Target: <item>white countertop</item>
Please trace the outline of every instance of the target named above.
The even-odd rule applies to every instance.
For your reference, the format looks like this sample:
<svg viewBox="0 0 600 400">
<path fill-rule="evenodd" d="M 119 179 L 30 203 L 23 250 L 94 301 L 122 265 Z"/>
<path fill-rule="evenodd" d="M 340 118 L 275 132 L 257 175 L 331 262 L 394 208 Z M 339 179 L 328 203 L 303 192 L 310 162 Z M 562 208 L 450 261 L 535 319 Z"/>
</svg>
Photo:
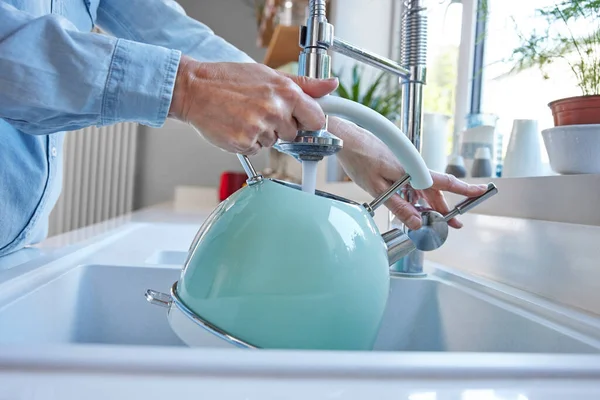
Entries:
<svg viewBox="0 0 600 400">
<path fill-rule="evenodd" d="M 216 399 L 408 399 L 412 400 L 481 399 L 531 400 L 544 399 L 600 399 L 600 356 L 577 355 L 381 352 L 324 352 L 218 349 L 138 347 L 91 344 L 63 345 L 48 344 L 32 347 L 0 346 L 0 399 L 89 400 L 101 399 L 174 398 L 180 395 Z M 49 239 L 39 245 L 0 259 L 0 285 L 29 276 L 35 278 L 49 272 L 56 261 L 68 259 L 68 264 L 142 265 L 159 248 L 186 251 L 200 224 L 211 210 L 175 210 L 167 204 L 95 226 Z M 169 232 L 159 237 L 150 235 L 146 241 L 131 242 L 127 239 L 129 233 L 141 228 Z"/>
</svg>

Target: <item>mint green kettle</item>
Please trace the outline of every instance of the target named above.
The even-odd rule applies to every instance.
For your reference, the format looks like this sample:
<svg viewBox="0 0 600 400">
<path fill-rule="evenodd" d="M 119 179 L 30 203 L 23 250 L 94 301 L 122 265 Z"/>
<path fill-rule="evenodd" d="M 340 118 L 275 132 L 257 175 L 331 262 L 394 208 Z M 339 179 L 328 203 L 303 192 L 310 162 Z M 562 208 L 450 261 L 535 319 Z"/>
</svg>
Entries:
<svg viewBox="0 0 600 400">
<path fill-rule="evenodd" d="M 373 219 L 374 210 L 402 186 L 410 182 L 415 189 L 423 189 L 432 185 L 431 176 L 418 152 L 401 131 L 391 122 L 367 107 L 338 97 L 327 96 L 317 100 L 327 115 L 339 115 L 368 129 L 383 140 L 399 158 L 408 174 L 379 198 L 368 204 L 361 204 L 320 191 L 313 194 L 303 192 L 299 186 L 286 182 L 266 179 L 252 172 L 247 185 L 219 204 L 200 228 L 192 243 L 179 280 L 168 295 L 149 290 L 146 294 L 149 301 L 169 307 L 168 316 L 172 328 L 188 345 L 228 345 L 246 348 L 346 350 L 371 350 L 374 343 L 386 305 L 389 289 L 389 265 L 414 247 L 401 232 L 388 232 L 382 237 Z"/>
</svg>

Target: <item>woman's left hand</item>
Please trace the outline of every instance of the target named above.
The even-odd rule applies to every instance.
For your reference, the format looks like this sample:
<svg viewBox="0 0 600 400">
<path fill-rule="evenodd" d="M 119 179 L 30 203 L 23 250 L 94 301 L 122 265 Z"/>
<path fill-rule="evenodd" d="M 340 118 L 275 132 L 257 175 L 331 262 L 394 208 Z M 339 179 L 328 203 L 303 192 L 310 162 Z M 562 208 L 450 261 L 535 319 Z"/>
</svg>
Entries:
<svg viewBox="0 0 600 400">
<path fill-rule="evenodd" d="M 344 140 L 344 147 L 338 154 L 338 158 L 347 175 L 357 184 L 370 194 L 375 197 L 386 191 L 395 182 L 404 176 L 405 172 L 399 161 L 387 146 L 379 139 L 369 132 L 350 122 L 334 117 L 329 117 L 328 131 Z M 451 175 L 432 172 L 433 186 L 425 190 L 414 190 L 416 198 L 424 198 L 430 207 L 444 215 L 450 211 L 442 191 L 451 192 L 462 196 L 471 197 L 482 195 L 487 190 L 487 185 L 471 185 L 464 182 Z M 399 219 L 411 229 L 419 229 L 422 223 L 420 215 L 416 208 L 397 194 L 394 194 L 385 204 Z M 458 229 L 462 227 L 462 223 L 455 218 L 449 221 L 449 225 Z"/>
</svg>

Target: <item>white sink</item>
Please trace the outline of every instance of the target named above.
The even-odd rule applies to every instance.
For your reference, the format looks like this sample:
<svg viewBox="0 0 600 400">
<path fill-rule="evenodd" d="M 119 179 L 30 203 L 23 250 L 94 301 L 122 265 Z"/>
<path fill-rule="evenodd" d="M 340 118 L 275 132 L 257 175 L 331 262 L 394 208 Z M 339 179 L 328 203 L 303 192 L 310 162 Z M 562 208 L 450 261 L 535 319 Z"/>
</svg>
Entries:
<svg viewBox="0 0 600 400">
<path fill-rule="evenodd" d="M 568 315 L 554 306 L 532 301 L 486 285 L 443 273 L 435 273 L 426 278 L 392 278 L 390 299 L 375 350 L 388 351 L 572 353 L 597 353 L 600 348 L 598 321 L 578 314 L 572 310 Z M 0 345 L 9 344 L 85 343 L 127 345 L 184 346 L 167 324 L 166 309 L 149 304 L 143 295 L 148 288 L 168 293 L 171 286 L 179 277 L 181 259 L 185 257 L 184 252 L 165 252 L 151 257 L 145 266 L 80 265 L 6 303 L 0 305 Z M 150 265 L 168 260 L 173 265 Z"/>
<path fill-rule="evenodd" d="M 26 344 L 55 343 L 85 343 L 135 345 L 180 346 L 184 345 L 171 330 L 166 319 L 165 309 L 153 306 L 146 301 L 144 294 L 147 288 L 154 288 L 168 293 L 172 283 L 178 279 L 180 270 L 176 267 L 126 267 L 102 265 L 84 265 L 74 268 L 50 282 L 6 305 L 0 305 L 0 327 L 11 327 L 7 329 L 0 329 L 0 344 L 13 343 Z"/>
<path fill-rule="evenodd" d="M 525 299 L 519 299 L 498 289 L 493 289 L 477 284 L 468 285 L 441 278 L 434 274 L 426 279 L 392 277 L 391 292 L 375 349 L 390 351 L 409 351 L 543 353 L 596 353 L 600 351 L 598 321 L 590 321 L 574 312 L 568 317 L 553 305 L 535 304 Z M 582 319 L 586 328 L 580 326 L 581 332 L 574 329 L 574 325 L 582 325 Z"/>
</svg>

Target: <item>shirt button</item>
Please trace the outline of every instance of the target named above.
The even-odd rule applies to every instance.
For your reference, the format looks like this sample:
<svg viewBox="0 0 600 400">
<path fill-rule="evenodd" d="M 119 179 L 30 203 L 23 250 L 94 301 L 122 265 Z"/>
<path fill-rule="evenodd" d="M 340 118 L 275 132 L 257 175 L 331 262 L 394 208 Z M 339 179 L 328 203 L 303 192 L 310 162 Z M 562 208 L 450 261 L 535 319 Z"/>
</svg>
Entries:
<svg viewBox="0 0 600 400">
<path fill-rule="evenodd" d="M 56 157 L 57 155 L 57 151 L 56 147 L 52 147 L 51 149 L 51 153 L 52 157 Z"/>
</svg>

